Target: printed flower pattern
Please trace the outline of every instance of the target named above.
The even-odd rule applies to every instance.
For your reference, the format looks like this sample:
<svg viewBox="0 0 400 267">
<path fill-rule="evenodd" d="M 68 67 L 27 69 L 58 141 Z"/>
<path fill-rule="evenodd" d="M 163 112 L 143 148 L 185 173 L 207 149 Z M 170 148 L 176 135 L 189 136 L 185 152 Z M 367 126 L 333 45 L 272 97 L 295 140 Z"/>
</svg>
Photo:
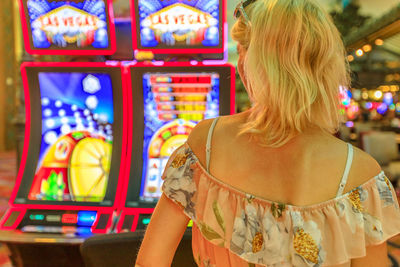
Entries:
<svg viewBox="0 0 400 267">
<path fill-rule="evenodd" d="M 251 204 L 255 198 L 256 197 L 250 194 L 246 194 L 246 199 L 249 204 Z"/>
<path fill-rule="evenodd" d="M 319 249 L 316 243 L 310 234 L 304 232 L 304 229 L 300 228 L 295 232 L 294 241 L 294 248 L 297 254 L 301 255 L 303 258 L 315 264 L 319 263 L 318 255 L 319 253 Z"/>
<path fill-rule="evenodd" d="M 262 263 L 263 261 L 264 238 L 262 232 L 262 225 L 256 207 L 252 204 L 247 203 L 244 210 L 241 210 L 240 216 L 236 217 L 234 223 L 232 236 L 230 244 L 230 248 L 233 252 L 251 262 L 256 263 Z"/>
<path fill-rule="evenodd" d="M 279 218 L 283 216 L 282 215 L 286 208 L 286 205 L 284 204 L 279 203 L 279 204 L 272 203 L 271 208 L 271 212 L 275 218 Z"/>
<path fill-rule="evenodd" d="M 332 219 L 336 220 L 334 226 L 339 228 L 332 229 L 343 237 L 364 246 L 380 243 L 390 236 L 400 232 L 400 214 L 397 202 L 393 197 L 394 191 L 389 181 L 383 173 L 375 177 L 364 185 L 357 188 L 322 205 L 317 205 L 311 208 L 303 208 L 260 200 L 249 193 L 244 195 L 229 187 L 221 186 L 221 181 L 216 181 L 201 168 L 197 164 L 197 159 L 189 147 L 185 145 L 177 150 L 163 174 L 165 179 L 163 187 L 164 193 L 182 207 L 185 213 L 192 219 L 197 230 L 193 232 L 197 237 L 199 244 L 192 244 L 199 247 L 193 250 L 200 252 L 196 256 L 197 266 L 216 266 L 216 258 L 224 255 L 201 255 L 207 246 L 219 246 L 240 257 L 249 267 L 256 266 L 280 267 L 284 266 L 315 267 L 340 264 L 339 255 L 327 253 L 340 253 L 349 257 L 353 255 L 357 256 L 358 250 L 351 251 L 352 246 L 343 247 L 343 251 L 334 251 L 330 240 L 323 240 L 332 235 L 331 228 L 327 227 Z M 388 224 L 382 220 L 391 220 Z M 335 248 L 341 247 L 336 244 Z"/>
<path fill-rule="evenodd" d="M 186 154 L 180 154 L 176 155 L 176 156 L 173 160 L 171 164 L 172 167 L 175 168 L 179 168 L 185 165 L 187 159 L 189 155 L 189 153 L 184 153 Z"/>
<path fill-rule="evenodd" d="M 296 211 L 291 211 L 291 216 L 293 224 L 293 244 L 295 255 L 293 265 L 296 266 L 310 266 L 317 267 L 321 266 L 325 259 L 326 253 L 323 249 L 321 244 L 322 240 L 322 235 L 317 223 L 311 220 L 304 221 L 303 217 L 300 212 Z"/>
<path fill-rule="evenodd" d="M 170 165 L 165 170 L 164 176 L 167 177 L 164 182 L 162 188 L 164 193 L 170 198 L 174 200 L 177 204 L 183 208 L 186 214 L 192 218 L 196 218 L 195 204 L 192 199 L 196 191 L 196 185 L 192 179 L 193 175 L 192 165 L 196 162 L 190 150 L 183 147 L 181 147 L 177 152 L 175 157 Z"/>
<path fill-rule="evenodd" d="M 221 247 L 224 247 L 225 243 L 225 223 L 222 214 L 222 212 L 217 201 L 214 201 L 212 205 L 213 210 L 215 218 L 220 229 L 214 229 L 210 226 L 205 223 L 200 221 L 198 224 L 199 224 L 199 229 L 204 236 L 210 241 L 213 241 L 214 244 L 216 244 Z"/>
<path fill-rule="evenodd" d="M 339 199 L 336 203 L 337 211 L 339 218 L 344 218 L 346 223 L 349 227 L 351 229 L 351 233 L 355 233 L 358 227 L 362 227 L 364 220 L 363 214 L 359 212 L 355 208 L 354 210 L 353 205 L 349 200 L 345 199 Z"/>
<path fill-rule="evenodd" d="M 356 212 L 363 212 L 363 207 L 361 203 L 360 194 L 359 190 L 355 190 L 351 192 L 348 197 L 353 207 Z"/>
<path fill-rule="evenodd" d="M 373 240 L 378 241 L 382 240 L 383 236 L 383 230 L 381 221 L 378 218 L 367 213 L 364 213 L 364 230 L 367 236 Z"/>
<path fill-rule="evenodd" d="M 366 235 L 373 240 L 382 240 L 383 236 L 383 230 L 382 225 L 379 219 L 365 211 L 363 203 L 368 200 L 368 192 L 361 187 L 358 187 L 350 192 L 347 197 L 347 201 L 345 200 L 338 200 L 337 205 L 339 217 L 344 217 L 348 225 L 350 226 L 352 233 L 354 233 L 358 227 L 363 229 Z M 387 196 L 387 193 L 380 193 L 385 192 L 385 188 L 389 189 L 390 196 L 392 196 L 391 192 L 383 176 L 379 175 L 376 179 L 376 183 L 379 193 L 381 199 L 385 207 L 388 200 L 385 200 L 384 196 Z M 392 200 L 392 205 L 394 204 Z"/>
<path fill-rule="evenodd" d="M 290 216 L 284 216 L 284 214 L 278 219 L 274 216 L 272 212 L 266 212 L 263 217 L 262 222 L 265 240 L 264 249 L 264 262 L 273 262 L 290 261 L 291 256 L 287 248 L 290 247 L 290 242 L 291 236 L 290 232 L 291 226 L 291 221 Z"/>
<path fill-rule="evenodd" d="M 264 239 L 262 234 L 261 232 L 257 232 L 254 237 L 252 243 L 252 252 L 255 253 L 260 252 L 262 248 L 264 243 Z"/>
<path fill-rule="evenodd" d="M 385 207 L 388 206 L 395 204 L 394 203 L 393 195 L 392 195 L 390 182 L 386 176 L 385 175 L 381 175 L 376 179 L 376 183 L 380 196 L 380 198 L 384 201 L 384 205 Z"/>
</svg>

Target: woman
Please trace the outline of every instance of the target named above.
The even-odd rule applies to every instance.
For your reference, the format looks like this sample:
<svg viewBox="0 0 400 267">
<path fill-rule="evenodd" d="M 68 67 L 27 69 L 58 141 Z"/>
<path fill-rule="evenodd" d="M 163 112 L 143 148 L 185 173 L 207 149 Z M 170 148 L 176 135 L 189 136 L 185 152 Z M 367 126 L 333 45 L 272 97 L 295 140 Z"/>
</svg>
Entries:
<svg viewBox="0 0 400 267">
<path fill-rule="evenodd" d="M 176 249 L 190 218 L 194 221 L 192 236 L 194 258 L 199 266 L 388 266 L 386 240 L 400 232 L 400 213 L 392 186 L 374 159 L 333 136 L 339 125 L 339 88 L 349 83 L 344 47 L 339 34 L 328 15 L 315 3 L 309 0 L 248 0 L 240 3 L 235 10 L 237 21 L 232 30 L 232 38 L 238 42 L 238 70 L 254 106 L 248 112 L 201 122 L 192 132 L 186 144 L 175 151 L 164 172 L 163 194 L 154 212 L 137 259 L 137 266 L 170 266 Z"/>
</svg>

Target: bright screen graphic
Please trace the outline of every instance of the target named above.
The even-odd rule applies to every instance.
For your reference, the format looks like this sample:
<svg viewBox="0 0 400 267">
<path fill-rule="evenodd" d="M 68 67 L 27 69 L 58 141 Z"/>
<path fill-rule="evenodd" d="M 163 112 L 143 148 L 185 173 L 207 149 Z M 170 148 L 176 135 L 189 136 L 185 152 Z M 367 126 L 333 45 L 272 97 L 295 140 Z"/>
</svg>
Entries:
<svg viewBox="0 0 400 267">
<path fill-rule="evenodd" d="M 71 1 L 49 0 L 27 0 L 27 6 L 29 17 L 32 37 L 33 47 L 39 49 L 44 49 L 52 47 L 63 48 L 84 48 L 105 49 L 109 47 L 109 38 L 107 20 L 107 14 L 105 0 L 85 0 Z"/>
<path fill-rule="evenodd" d="M 218 0 L 172 0 L 168 1 L 156 0 L 138 0 L 139 19 L 140 31 L 140 43 L 143 48 L 170 48 L 175 46 L 180 47 L 216 47 L 220 45 L 220 13 Z"/>
<path fill-rule="evenodd" d="M 220 75 L 216 73 L 146 73 L 143 77 L 144 101 L 144 125 L 143 168 L 140 198 L 144 201 L 151 201 L 158 200 L 162 193 L 161 188 L 162 183 L 161 176 L 164 169 L 170 156 L 175 149 L 184 144 L 191 131 L 199 121 L 219 116 Z"/>
<path fill-rule="evenodd" d="M 81 73 L 42 72 L 38 74 L 42 109 L 42 134 L 39 160 L 37 168 L 28 198 L 32 200 L 102 202 L 106 193 L 110 168 L 113 137 L 113 124 L 114 118 L 112 80 L 109 74 L 99 73 Z"/>
</svg>

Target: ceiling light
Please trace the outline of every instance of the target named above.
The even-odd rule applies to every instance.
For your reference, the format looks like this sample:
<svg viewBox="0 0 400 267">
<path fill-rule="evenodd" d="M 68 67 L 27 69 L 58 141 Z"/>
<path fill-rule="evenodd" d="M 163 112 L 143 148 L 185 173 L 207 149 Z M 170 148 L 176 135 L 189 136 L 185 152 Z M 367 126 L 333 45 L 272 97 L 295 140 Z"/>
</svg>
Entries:
<svg viewBox="0 0 400 267">
<path fill-rule="evenodd" d="M 384 42 L 382 39 L 376 39 L 375 42 L 376 45 L 381 46 L 385 43 Z"/>
</svg>

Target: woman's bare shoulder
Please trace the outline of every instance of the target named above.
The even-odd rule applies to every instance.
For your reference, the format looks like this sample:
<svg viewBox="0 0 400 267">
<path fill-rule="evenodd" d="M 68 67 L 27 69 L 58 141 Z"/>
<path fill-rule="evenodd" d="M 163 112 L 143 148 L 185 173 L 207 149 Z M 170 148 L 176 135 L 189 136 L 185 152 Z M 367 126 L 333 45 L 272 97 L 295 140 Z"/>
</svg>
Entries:
<svg viewBox="0 0 400 267">
<path fill-rule="evenodd" d="M 188 138 L 187 142 L 190 147 L 202 164 L 204 163 L 207 138 L 211 125 L 214 119 L 207 119 L 199 122 L 191 132 Z M 227 132 L 231 132 L 232 128 L 239 123 L 244 115 L 242 114 L 237 114 L 219 117 L 218 122 L 214 130 L 213 138 L 221 133 Z"/>
<path fill-rule="evenodd" d="M 350 172 L 348 183 L 346 187 L 347 191 L 359 186 L 370 180 L 376 176 L 381 172 L 381 167 L 377 161 L 370 155 L 362 150 L 354 146 L 354 153 L 352 166 Z"/>
<path fill-rule="evenodd" d="M 210 127 L 212 123 L 213 119 L 208 119 L 200 122 L 194 127 L 189 136 L 187 141 L 189 145 L 193 151 L 196 151 L 200 149 L 205 148 L 207 135 Z"/>
</svg>

